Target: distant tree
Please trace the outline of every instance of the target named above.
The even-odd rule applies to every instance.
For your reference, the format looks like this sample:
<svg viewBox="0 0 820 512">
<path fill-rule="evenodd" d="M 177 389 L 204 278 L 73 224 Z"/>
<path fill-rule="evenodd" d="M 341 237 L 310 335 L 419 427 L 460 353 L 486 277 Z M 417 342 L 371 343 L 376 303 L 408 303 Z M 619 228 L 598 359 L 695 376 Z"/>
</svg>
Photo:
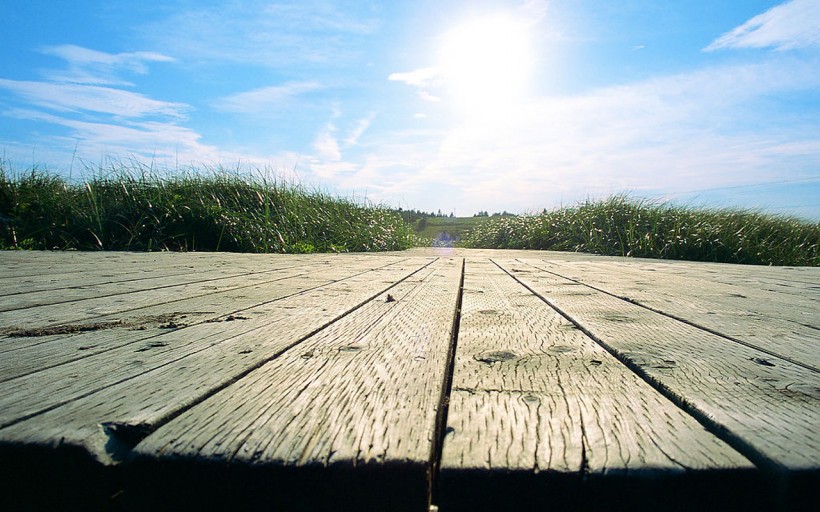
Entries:
<svg viewBox="0 0 820 512">
<path fill-rule="evenodd" d="M 420 232 L 424 230 L 427 226 L 427 218 L 428 217 L 425 216 L 421 217 L 417 224 L 416 229 L 417 232 Z"/>
<path fill-rule="evenodd" d="M 455 216 L 453 212 L 451 212 L 449 216 L 449 218 L 454 218 Z"/>
</svg>

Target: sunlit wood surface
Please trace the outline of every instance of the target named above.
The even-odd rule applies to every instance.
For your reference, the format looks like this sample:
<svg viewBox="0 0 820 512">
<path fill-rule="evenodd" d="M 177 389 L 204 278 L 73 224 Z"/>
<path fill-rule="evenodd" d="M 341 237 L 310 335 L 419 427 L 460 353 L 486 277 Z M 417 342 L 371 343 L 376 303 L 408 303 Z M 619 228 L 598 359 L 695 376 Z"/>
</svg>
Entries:
<svg viewBox="0 0 820 512">
<path fill-rule="evenodd" d="M 820 268 L 761 267 L 600 257 L 558 252 L 421 249 L 399 253 L 327 255 L 267 255 L 184 253 L 1 252 L 0 261 L 0 508 L 154 509 L 203 508 L 293 510 L 632 510 L 815 510 L 820 492 Z"/>
</svg>

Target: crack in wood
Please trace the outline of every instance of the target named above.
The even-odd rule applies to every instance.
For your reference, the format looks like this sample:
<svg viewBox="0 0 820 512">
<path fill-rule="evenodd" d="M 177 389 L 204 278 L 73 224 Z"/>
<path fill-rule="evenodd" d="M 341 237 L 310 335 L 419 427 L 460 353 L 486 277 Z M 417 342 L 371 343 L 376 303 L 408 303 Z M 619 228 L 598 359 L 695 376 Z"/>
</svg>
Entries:
<svg viewBox="0 0 820 512">
<path fill-rule="evenodd" d="M 20 328 L 8 328 L 0 332 L 10 338 L 29 337 L 37 337 L 72 334 L 120 328 L 145 328 L 156 323 L 161 328 L 177 327 L 184 324 L 176 323 L 177 319 L 187 317 L 183 313 L 176 312 L 167 314 L 138 317 L 134 319 L 75 324 L 64 324 L 53 326 L 26 329 Z"/>
<path fill-rule="evenodd" d="M 451 330 L 451 338 L 447 358 L 447 366 L 438 407 L 428 472 L 428 506 L 431 510 L 436 507 L 439 495 L 440 468 L 444 442 L 447 435 L 455 433 L 455 429 L 447 426 L 447 421 L 455 367 L 455 358 L 458 342 L 458 337 L 461 318 L 466 268 L 466 259 L 462 258 L 462 266 Z"/>
</svg>

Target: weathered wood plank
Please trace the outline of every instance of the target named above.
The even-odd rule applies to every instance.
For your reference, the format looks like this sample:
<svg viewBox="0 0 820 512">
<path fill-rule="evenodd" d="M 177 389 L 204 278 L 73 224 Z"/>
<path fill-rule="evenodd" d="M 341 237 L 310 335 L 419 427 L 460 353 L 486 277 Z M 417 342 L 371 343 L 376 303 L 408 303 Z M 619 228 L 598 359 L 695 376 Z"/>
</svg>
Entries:
<svg viewBox="0 0 820 512">
<path fill-rule="evenodd" d="M 391 300 L 379 297 L 195 407 L 187 411 L 142 441 L 135 450 L 145 468 L 141 478 L 156 479 L 173 460 L 211 462 L 220 475 L 219 480 L 234 489 L 249 475 L 265 483 L 249 492 L 265 498 L 268 507 L 295 507 L 355 510 L 426 510 L 430 462 L 445 375 L 462 264 L 458 260 L 439 260 L 432 268 L 391 288 Z M 190 481 L 191 487 L 175 490 L 188 498 L 192 492 L 201 498 L 202 486 Z M 157 487 L 154 483 L 141 490 L 146 493 Z M 207 499 L 223 499 L 206 491 Z"/>
<path fill-rule="evenodd" d="M 0 481 L 0 508 L 20 509 L 36 497 L 45 508 L 177 507 L 383 510 L 426 507 L 430 461 L 436 462 L 436 441 L 444 439 L 444 459 L 435 497 L 442 510 L 559 509 L 684 510 L 815 509 L 820 478 L 817 432 L 820 386 L 808 370 L 615 297 L 631 293 L 631 275 L 667 276 L 678 287 L 713 286 L 676 306 L 693 313 L 711 301 L 710 289 L 746 295 L 715 302 L 730 329 L 733 311 L 769 314 L 774 323 L 793 318 L 817 293 L 818 269 L 768 268 L 610 258 L 578 254 L 425 249 L 396 254 L 282 256 L 278 255 L 0 252 L 0 288 L 29 284 L 60 291 L 87 280 L 95 286 L 133 279 L 128 267 L 151 267 L 141 276 L 258 273 L 293 264 L 322 268 L 275 282 L 234 283 L 239 288 L 153 290 L 136 303 L 114 302 L 133 293 L 101 298 L 90 315 L 73 303 L 58 304 L 40 318 L 21 315 L 41 307 L 21 309 L 9 317 L 15 326 L 56 326 L 79 314 L 78 324 L 154 317 L 141 332 L 122 326 L 92 332 L 0 340 L 0 405 L 0 473 L 14 476 Z M 437 256 L 468 256 L 463 315 L 458 345 L 448 345 L 459 263 L 430 262 Z M 445 397 L 447 351 L 456 348 L 453 395 Z M 594 342 L 514 279 L 532 288 L 595 338 Z M 562 276 L 554 276 L 518 262 L 504 261 L 505 274 L 486 260 L 520 258 Z M 764 471 L 751 470 L 742 457 L 732 463 L 726 443 L 752 458 Z M 630 298 L 652 300 L 652 287 L 642 285 Z M 673 301 L 673 287 L 660 283 L 658 296 Z M 435 423 L 443 418 L 442 397 L 449 398 L 449 423 Z M 159 321 L 163 313 L 180 314 L 163 330 Z M 563 278 L 585 280 L 601 292 Z M 701 430 L 681 409 L 709 428 Z M 503 336 L 490 336 L 504 325 Z"/>
<path fill-rule="evenodd" d="M 112 269 L 105 272 L 87 272 L 83 275 L 78 273 L 57 272 L 53 274 L 14 278 L 0 278 L 0 296 L 4 297 L 12 295 L 70 288 L 78 288 L 112 283 L 136 281 L 147 278 L 192 274 L 197 271 L 190 269 L 167 269 L 159 270 L 150 268 L 120 270 L 116 271 Z"/>
<path fill-rule="evenodd" d="M 195 297 L 210 294 L 232 288 L 239 290 L 243 284 L 255 281 L 274 280 L 276 275 L 257 274 L 246 276 L 178 285 L 173 288 L 157 288 L 129 293 L 96 298 L 90 298 L 72 303 L 52 304 L 20 310 L 0 312 L 0 327 L 13 331 L 22 328 L 31 329 L 67 323 L 77 323 L 116 313 L 130 312 L 163 302 L 169 302 L 181 297 Z M 356 259 L 349 262 L 354 265 Z M 325 266 L 333 266 L 329 263 Z"/>
<path fill-rule="evenodd" d="M 22 305 L 19 301 L 24 298 L 29 302 L 36 304 L 45 304 L 90 296 L 103 296 L 112 285 L 119 285 L 121 293 L 127 290 L 132 290 L 144 283 L 143 290 L 155 286 L 151 284 L 167 279 L 169 284 L 175 281 L 182 283 L 195 281 L 204 279 L 208 275 L 219 277 L 256 273 L 265 273 L 298 265 L 316 265 L 320 263 L 314 258 L 295 259 L 290 257 L 270 259 L 266 262 L 252 259 L 248 260 L 239 260 L 232 264 L 222 261 L 205 261 L 198 265 L 185 264 L 181 261 L 172 265 L 155 266 L 150 262 L 124 265 L 117 261 L 100 261 L 95 267 L 87 268 L 80 272 L 66 272 L 64 268 L 52 274 L 15 278 L 0 278 L 0 297 L 4 302 L 17 301 L 17 306 Z M 51 302 L 37 301 L 38 296 L 48 298 Z M 21 294 L 25 297 L 7 297 Z M 321 261 L 328 261 L 332 258 L 325 258 Z"/>
<path fill-rule="evenodd" d="M 162 339 L 153 339 L 172 330 L 207 322 L 240 320 L 244 318 L 240 312 L 283 297 L 283 293 L 299 293 L 368 271 L 393 262 L 400 264 L 403 260 L 373 258 L 369 260 L 342 265 L 338 264 L 329 269 L 324 263 L 318 263 L 311 268 L 297 266 L 275 272 L 276 278 L 257 283 L 244 284 L 213 292 L 192 297 L 178 296 L 173 289 L 166 289 L 169 296 L 158 304 L 123 313 L 117 313 L 95 318 L 93 322 L 53 326 L 28 331 L 30 336 L 0 338 L 0 382 L 85 358 L 123 346 L 138 343 L 162 343 Z M 69 332 L 81 329 L 88 329 L 72 336 L 48 333 Z"/>
<path fill-rule="evenodd" d="M 773 471 L 789 472 L 816 471 L 820 453 L 820 378 L 815 372 L 785 361 L 775 360 L 757 350 L 725 339 L 572 281 L 518 262 L 506 261 L 498 262 L 519 280 L 580 326 L 654 385 L 716 431 L 723 432 L 722 437 L 757 464 Z"/>
<path fill-rule="evenodd" d="M 179 265 L 179 260 L 175 261 L 166 254 L 160 253 L 108 252 L 88 252 L 70 251 L 66 252 L 20 251 L 0 251 L 0 271 L 3 275 L 3 279 L 14 279 L 30 277 L 45 277 L 55 274 L 92 272 L 101 265 L 106 266 L 125 268 L 134 267 L 150 267 L 160 271 Z M 188 259 L 187 265 L 201 259 L 195 258 Z M 214 259 L 205 264 L 214 264 Z"/>
<path fill-rule="evenodd" d="M 328 258 L 328 254 L 303 255 L 212 253 L 185 253 L 181 259 L 179 253 L 161 252 L 144 253 L 130 252 L 102 252 L 60 251 L 54 252 L 32 251 L 0 251 L 0 281 L 9 282 L 17 279 L 32 278 L 47 278 L 55 274 L 71 273 L 78 275 L 97 272 L 102 268 L 112 271 L 140 269 L 150 269 L 149 272 L 161 272 L 181 270 L 205 271 L 222 268 L 229 268 L 254 262 L 262 269 L 274 260 L 279 264 L 292 260 L 302 260 L 313 258 Z"/>
<path fill-rule="evenodd" d="M 487 259 L 467 258 L 463 301 L 445 438 L 440 468 L 439 501 L 442 510 L 479 510 L 522 509 L 529 506 L 571 507 L 574 511 L 608 503 L 610 508 L 637 508 L 664 509 L 670 506 L 689 509 L 706 501 L 734 499 L 738 490 L 733 480 L 748 482 L 752 464 L 637 376 L 559 314 Z M 721 484 L 707 490 L 691 484 L 706 472 L 719 479 Z M 684 502 L 678 494 L 685 484 L 693 488 Z M 648 495 L 645 488 L 651 482 L 654 495 Z"/>
<path fill-rule="evenodd" d="M 186 400 L 194 400 L 210 388 L 201 383 L 201 379 L 218 384 L 229 381 L 244 371 L 272 357 L 315 330 L 352 309 L 401 279 L 417 271 L 431 260 L 417 260 L 416 264 L 387 266 L 370 272 L 344 276 L 329 285 L 305 291 L 299 283 L 271 286 L 267 302 L 240 312 L 241 320 L 227 323 L 202 323 L 170 331 L 138 344 L 130 344 L 42 371 L 23 376 L 0 384 L 0 426 L 11 425 L 54 408 L 113 387 L 122 394 L 114 403 L 122 401 L 135 387 L 133 379 L 147 376 L 148 393 L 153 399 L 162 396 L 162 407 L 171 407 L 182 396 L 174 386 L 190 387 Z M 88 449 L 97 451 L 105 458 L 105 442 L 99 442 Z M 43 425 L 45 420 L 38 420 L 17 430 L 23 433 L 34 424 Z M 155 373 L 163 373 L 171 380 L 158 389 L 162 381 Z M 8 439 L 10 429 L 0 431 L 0 440 Z M 93 423 L 95 431 L 103 418 Z M 76 405 L 75 410 L 83 411 L 83 405 Z M 95 402 L 101 399 L 93 395 L 90 401 Z M 70 442 L 71 436 L 65 433 L 66 442 Z M 199 382 L 194 375 L 202 375 Z"/>
<path fill-rule="evenodd" d="M 32 292 L 16 293 L 0 296 L 0 312 L 13 311 L 57 304 L 67 307 L 72 307 L 66 303 L 77 303 L 92 299 L 96 300 L 124 296 L 129 300 L 140 292 L 152 292 L 162 290 L 160 293 L 172 294 L 178 291 L 182 293 L 197 293 L 188 290 L 208 289 L 212 286 L 231 286 L 227 283 L 243 283 L 270 280 L 270 274 L 292 268 L 295 265 L 285 265 L 259 271 L 250 266 L 233 268 L 229 270 L 203 270 L 190 273 L 153 276 L 139 279 L 104 283 Z M 300 268 L 305 269 L 307 265 L 302 264 Z M 85 304 L 76 304 L 81 308 Z M 318 263 L 311 266 L 319 267 Z"/>
<path fill-rule="evenodd" d="M 749 282 L 728 284 L 715 281 L 707 276 L 687 273 L 671 272 L 657 265 L 650 267 L 615 263 L 576 263 L 557 266 L 535 260 L 520 260 L 557 274 L 595 287 L 606 292 L 751 345 L 777 357 L 803 365 L 815 371 L 820 370 L 820 291 L 806 290 L 799 296 L 768 291 Z"/>
</svg>

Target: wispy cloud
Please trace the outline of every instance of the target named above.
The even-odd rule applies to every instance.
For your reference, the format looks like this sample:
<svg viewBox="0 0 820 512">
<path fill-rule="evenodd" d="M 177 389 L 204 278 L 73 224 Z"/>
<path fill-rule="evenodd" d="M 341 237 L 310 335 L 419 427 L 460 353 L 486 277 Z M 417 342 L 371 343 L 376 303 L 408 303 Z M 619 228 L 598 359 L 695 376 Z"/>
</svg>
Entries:
<svg viewBox="0 0 820 512">
<path fill-rule="evenodd" d="M 353 146 L 358 144 L 360 138 L 370 126 L 376 116 L 375 112 L 371 112 L 365 117 L 358 120 L 348 134 L 344 140 L 344 143 L 348 146 Z"/>
<path fill-rule="evenodd" d="M 536 98 L 492 119 L 465 117 L 442 133 L 432 131 L 384 145 L 391 152 L 376 150 L 367 158 L 370 163 L 348 180 L 349 185 L 364 186 L 365 178 L 380 185 L 370 189 L 381 200 L 397 202 L 404 198 L 421 208 L 441 203 L 456 190 L 477 209 L 538 209 L 585 195 L 600 196 L 627 190 L 656 194 L 689 188 L 693 182 L 705 188 L 776 180 L 785 172 L 809 172 L 820 164 L 820 120 L 809 116 L 786 123 L 761 110 L 761 102 L 799 91 L 820 89 L 820 71 L 809 62 L 778 56 L 757 64 L 722 66 L 594 90 L 582 95 Z M 385 162 L 416 172 L 393 172 Z M 738 120 L 749 120 L 748 129 Z M 761 130 L 760 116 L 767 118 Z"/>
<path fill-rule="evenodd" d="M 62 70 L 49 70 L 44 72 L 44 76 L 51 81 L 84 84 L 109 85 L 134 85 L 124 80 L 118 75 L 125 71 L 138 74 L 144 74 L 148 72 L 147 63 L 156 62 L 174 62 L 173 58 L 154 52 L 131 52 L 112 54 L 73 45 L 47 46 L 41 49 L 41 53 L 61 58 L 68 64 L 68 69 Z"/>
<path fill-rule="evenodd" d="M 67 84 L 49 82 L 21 81 L 0 79 L 0 88 L 8 90 L 33 105 L 61 112 L 90 112 L 128 118 L 151 116 L 165 116 L 182 119 L 189 108 L 186 104 L 155 100 L 138 93 L 114 88 L 91 85 Z"/>
<path fill-rule="evenodd" d="M 378 22 L 364 3 L 347 3 L 339 5 L 320 0 L 286 3 L 274 3 L 257 1 L 221 3 L 209 6 L 197 5 L 192 9 L 176 13 L 167 18 L 142 26 L 141 32 L 148 42 L 164 48 L 172 48 L 176 55 L 199 61 L 221 64 L 241 63 L 273 68 L 279 68 L 284 65 L 309 65 L 314 64 L 333 65 L 361 55 L 363 42 L 366 36 L 376 29 Z"/>
<path fill-rule="evenodd" d="M 317 136 L 312 145 L 317 154 L 320 159 L 328 161 L 337 162 L 341 160 L 341 152 L 336 135 L 337 128 L 331 124 L 327 124 L 320 132 Z"/>
<path fill-rule="evenodd" d="M 298 96 L 321 89 L 321 85 L 314 81 L 304 81 L 302 82 L 289 82 L 282 85 L 265 87 L 239 93 L 221 98 L 213 102 L 213 107 L 221 111 L 250 114 L 257 114 L 263 111 L 280 106 Z"/>
<path fill-rule="evenodd" d="M 17 109 L 4 113 L 8 116 L 61 126 L 69 129 L 68 134 L 52 137 L 58 145 L 70 147 L 80 144 L 85 155 L 127 155 L 144 156 L 155 159 L 179 159 L 202 162 L 210 160 L 217 162 L 218 151 L 216 147 L 203 145 L 200 141 L 201 135 L 188 128 L 174 124 L 152 121 L 130 121 L 117 123 L 100 121 L 88 121 L 75 119 L 34 110 Z"/>
<path fill-rule="evenodd" d="M 203 159 L 217 154 L 216 148 L 201 144 L 201 134 L 183 125 L 192 107 L 185 103 L 162 101 L 128 89 L 134 85 L 124 78 L 130 74 L 144 75 L 149 72 L 148 64 L 173 61 L 170 57 L 151 52 L 108 53 L 73 45 L 45 47 L 41 52 L 61 58 L 65 63 L 65 68 L 40 70 L 45 79 L 40 81 L 0 79 L 0 91 L 15 99 L 15 107 L 1 113 L 8 118 L 23 119 L 41 124 L 61 127 L 62 131 L 39 137 L 38 143 L 55 148 L 79 149 L 79 154 L 140 155 L 149 158 L 173 158 L 198 156 Z"/>
<path fill-rule="evenodd" d="M 393 73 L 388 76 L 388 80 L 402 82 L 412 86 L 425 87 L 431 85 L 436 78 L 440 76 L 440 70 L 435 67 L 427 67 L 425 68 L 421 68 L 408 72 L 399 72 Z"/>
<path fill-rule="evenodd" d="M 769 47 L 781 50 L 810 47 L 820 47 L 820 3 L 816 0 L 793 0 L 777 6 L 759 15 L 752 18 L 740 26 L 721 36 L 704 49 L 708 51 L 712 51 L 725 48 L 765 48 Z"/>
</svg>

